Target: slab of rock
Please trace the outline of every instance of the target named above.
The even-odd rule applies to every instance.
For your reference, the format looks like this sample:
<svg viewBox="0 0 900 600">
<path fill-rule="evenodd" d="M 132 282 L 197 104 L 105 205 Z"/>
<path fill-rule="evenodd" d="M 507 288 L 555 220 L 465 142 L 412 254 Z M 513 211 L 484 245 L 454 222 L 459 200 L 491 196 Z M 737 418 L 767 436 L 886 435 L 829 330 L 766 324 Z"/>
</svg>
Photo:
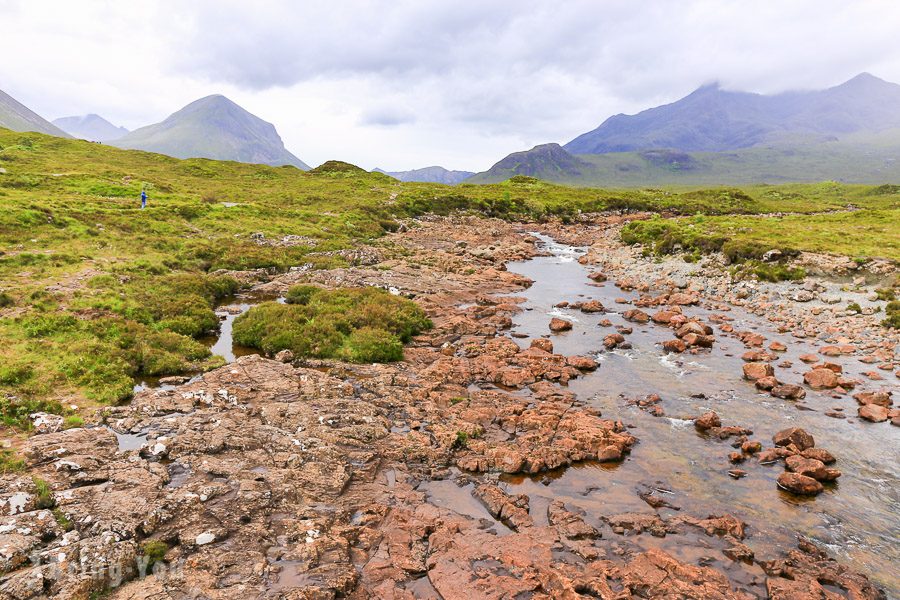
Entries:
<svg viewBox="0 0 900 600">
<path fill-rule="evenodd" d="M 812 388 L 817 390 L 828 389 L 832 389 L 838 387 L 838 377 L 836 373 L 830 369 L 824 368 L 816 368 L 804 374 L 804 381 Z"/>
<path fill-rule="evenodd" d="M 562 332 L 571 330 L 573 327 L 573 322 L 563 319 L 554 317 L 551 320 L 549 324 L 549 329 L 553 332 Z"/>
<path fill-rule="evenodd" d="M 766 377 L 774 376 L 774 370 L 771 364 L 764 362 L 750 362 L 743 365 L 743 370 L 744 378 L 753 381 Z"/>
<path fill-rule="evenodd" d="M 816 445 L 813 436 L 801 428 L 790 428 L 780 431 L 773 435 L 773 443 L 777 446 L 787 446 L 793 444 L 801 452 Z"/>
<path fill-rule="evenodd" d="M 889 417 L 889 410 L 885 407 L 874 404 L 866 404 L 858 408 L 858 414 L 859 418 L 875 423 L 887 421 Z"/>
<path fill-rule="evenodd" d="M 824 488 L 820 482 L 811 477 L 791 472 L 784 472 L 777 479 L 778 486 L 792 493 L 800 495 L 816 495 L 822 492 Z"/>
<path fill-rule="evenodd" d="M 806 392 L 801 386 L 792 384 L 783 384 L 774 386 L 770 391 L 770 394 L 775 397 L 786 399 L 797 400 L 805 398 Z"/>
</svg>

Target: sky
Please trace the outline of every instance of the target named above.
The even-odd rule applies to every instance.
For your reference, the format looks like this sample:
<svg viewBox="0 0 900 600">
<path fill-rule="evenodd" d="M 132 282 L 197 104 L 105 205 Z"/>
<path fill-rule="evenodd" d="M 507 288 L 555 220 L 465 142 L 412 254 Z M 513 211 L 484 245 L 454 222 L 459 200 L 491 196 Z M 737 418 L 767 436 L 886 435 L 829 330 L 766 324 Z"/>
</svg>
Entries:
<svg viewBox="0 0 900 600">
<path fill-rule="evenodd" d="M 900 82 L 900 3 L 890 0 L 643 0 L 455 0 L 319 1 L 301 0 L 83 1 L 0 0 L 0 25 L 5 58 L 0 63 L 0 88 L 48 119 L 93 112 L 130 129 L 157 122 L 193 100 L 214 93 L 223 94 L 276 127 L 289 150 L 312 166 L 337 158 L 369 169 L 404 170 L 438 164 L 451 169 L 483 171 L 508 153 L 548 142 L 564 143 L 618 113 L 630 114 L 683 97 L 699 86 L 716 81 L 727 89 L 764 93 L 830 87 L 866 71 L 889 81 Z"/>
</svg>

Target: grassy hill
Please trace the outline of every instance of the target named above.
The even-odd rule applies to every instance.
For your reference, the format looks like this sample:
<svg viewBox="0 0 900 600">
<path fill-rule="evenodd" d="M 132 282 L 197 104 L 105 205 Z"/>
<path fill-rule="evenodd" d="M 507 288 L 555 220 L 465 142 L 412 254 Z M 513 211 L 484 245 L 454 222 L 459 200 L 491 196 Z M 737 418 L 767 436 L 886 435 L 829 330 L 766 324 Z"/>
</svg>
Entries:
<svg viewBox="0 0 900 600">
<path fill-rule="evenodd" d="M 896 230 L 900 217 L 900 186 L 849 186 L 835 183 L 741 188 L 608 190 L 564 187 L 522 176 L 494 185 L 406 183 L 333 160 L 307 173 L 294 168 L 197 159 L 181 160 L 162 155 L 30 133 L 26 134 L 0 130 L 0 421 L 22 428 L 34 410 L 70 412 L 69 406 L 117 402 L 130 396 L 135 377 L 170 374 L 216 366 L 199 338 L 219 324 L 212 311 L 217 301 L 235 291 L 237 282 L 216 272 L 222 269 L 287 268 L 303 264 L 325 269 L 347 264 L 331 252 L 371 241 L 398 227 L 398 219 L 428 213 L 446 214 L 463 211 L 509 219 L 576 218 L 579 213 L 611 209 L 651 210 L 672 216 L 703 214 L 699 225 L 686 216 L 675 224 L 707 232 L 725 231 L 734 240 L 777 239 L 780 246 L 900 259 Z M 301 236 L 301 243 L 276 249 L 260 243 L 257 232 L 274 241 L 288 235 Z M 808 214 L 850 205 L 860 208 L 854 212 Z M 141 188 L 151 195 L 147 210 L 138 208 Z M 777 218 L 752 216 L 776 211 L 793 213 Z"/>
</svg>

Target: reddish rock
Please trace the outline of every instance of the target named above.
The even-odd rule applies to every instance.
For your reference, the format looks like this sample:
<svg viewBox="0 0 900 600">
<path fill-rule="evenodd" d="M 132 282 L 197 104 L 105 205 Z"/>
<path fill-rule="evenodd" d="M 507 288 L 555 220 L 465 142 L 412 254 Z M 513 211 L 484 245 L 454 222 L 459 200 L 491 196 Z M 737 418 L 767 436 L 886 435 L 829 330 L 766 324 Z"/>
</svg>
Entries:
<svg viewBox="0 0 900 600">
<path fill-rule="evenodd" d="M 816 495 L 822 492 L 824 488 L 820 482 L 811 477 L 791 472 L 784 472 L 777 479 L 777 483 L 779 487 L 795 494 L 802 495 Z"/>
<path fill-rule="evenodd" d="M 820 360 L 818 356 L 814 354 L 802 354 L 799 358 L 802 362 L 807 363 L 815 363 Z"/>
<path fill-rule="evenodd" d="M 764 377 L 756 380 L 755 385 L 757 389 L 768 391 L 776 387 L 779 383 L 773 375 L 768 377 Z"/>
<path fill-rule="evenodd" d="M 748 440 L 742 444 L 741 449 L 744 452 L 748 454 L 756 454 L 762 450 L 762 446 L 761 442 L 757 441 L 752 441 Z"/>
<path fill-rule="evenodd" d="M 891 393 L 888 391 L 875 391 L 871 392 L 861 392 L 854 394 L 853 398 L 861 405 L 872 404 L 888 408 L 892 407 Z"/>
<path fill-rule="evenodd" d="M 714 411 L 710 411 L 695 419 L 694 426 L 701 431 L 706 431 L 710 429 L 720 427 L 721 423 L 720 417 Z"/>
<path fill-rule="evenodd" d="M 889 412 L 887 408 L 874 404 L 865 404 L 858 409 L 858 414 L 859 418 L 872 422 L 883 422 L 888 420 Z"/>
<path fill-rule="evenodd" d="M 776 446 L 787 446 L 792 443 L 801 453 L 805 449 L 815 447 L 814 437 L 801 428 L 789 428 L 780 431 L 773 435 L 773 441 Z"/>
<path fill-rule="evenodd" d="M 832 370 L 824 368 L 816 368 L 804 374 L 804 381 L 812 388 L 817 390 L 826 389 L 832 389 L 838 386 L 838 377 Z"/>
<path fill-rule="evenodd" d="M 766 352 L 758 350 L 750 350 L 744 353 L 743 353 L 741 357 L 743 361 L 748 362 L 768 362 L 773 360 L 774 356 Z"/>
<path fill-rule="evenodd" d="M 581 311 L 589 314 L 602 312 L 606 311 L 604 305 L 600 302 L 596 300 L 591 300 L 582 304 L 580 308 Z"/>
<path fill-rule="evenodd" d="M 623 318 L 629 321 L 640 323 L 645 323 L 649 322 L 650 316 L 645 312 L 639 309 L 631 309 L 623 313 Z"/>
<path fill-rule="evenodd" d="M 607 349 L 612 349 L 616 347 L 622 343 L 626 341 L 623 335 L 619 333 L 612 333 L 605 336 L 603 343 Z"/>
<path fill-rule="evenodd" d="M 796 400 L 805 398 L 806 392 L 801 386 L 792 384 L 781 384 L 772 388 L 770 392 L 772 396 L 784 399 L 789 399 Z"/>
<path fill-rule="evenodd" d="M 571 330 L 573 326 L 572 322 L 562 319 L 554 317 L 550 320 L 549 327 L 552 332 L 561 332 Z"/>
<path fill-rule="evenodd" d="M 542 350 L 549 353 L 553 353 L 554 346 L 551 340 L 546 338 L 537 338 L 532 340 L 531 339 L 530 347 Z"/>
<path fill-rule="evenodd" d="M 735 464 L 743 462 L 745 460 L 745 456 L 740 452 L 734 451 L 729 454 L 729 461 Z"/>
<path fill-rule="evenodd" d="M 785 463 L 787 470 L 792 472 L 811 477 L 819 481 L 830 481 L 835 479 L 841 475 L 840 470 L 827 468 L 823 462 L 812 458 L 806 458 L 799 455 L 795 455 L 786 458 Z"/>
<path fill-rule="evenodd" d="M 825 362 L 817 368 L 823 368 L 828 369 L 840 375 L 843 371 L 841 365 L 835 363 L 829 362 Z"/>
<path fill-rule="evenodd" d="M 673 339 L 671 340 L 667 340 L 662 343 L 662 346 L 665 352 L 674 353 L 681 353 L 685 351 L 687 347 L 684 341 L 677 339 Z"/>
<path fill-rule="evenodd" d="M 807 448 L 800 453 L 802 457 L 818 460 L 827 465 L 835 462 L 836 460 L 832 454 L 826 450 L 821 448 Z"/>
<path fill-rule="evenodd" d="M 674 311 L 668 310 L 664 310 L 656 313 L 651 316 L 653 322 L 661 324 L 669 324 L 676 315 L 680 315 L 680 313 Z"/>
<path fill-rule="evenodd" d="M 598 272 L 589 273 L 588 278 L 595 282 L 601 283 L 607 281 L 607 276 L 603 273 L 598 271 Z"/>
<path fill-rule="evenodd" d="M 833 357 L 842 355 L 842 350 L 837 346 L 825 346 L 820 348 L 818 352 L 823 355 Z"/>
<path fill-rule="evenodd" d="M 786 345 L 778 341 L 772 341 L 769 346 L 770 350 L 778 352 L 783 352 L 787 350 Z"/>
<path fill-rule="evenodd" d="M 570 366 L 583 371 L 593 371 L 597 369 L 598 365 L 596 361 L 588 357 L 582 356 L 571 356 L 566 358 L 566 363 Z"/>
<path fill-rule="evenodd" d="M 766 377 L 774 376 L 774 369 L 770 364 L 761 362 L 751 362 L 743 365 L 743 370 L 744 378 L 753 381 Z"/>
</svg>

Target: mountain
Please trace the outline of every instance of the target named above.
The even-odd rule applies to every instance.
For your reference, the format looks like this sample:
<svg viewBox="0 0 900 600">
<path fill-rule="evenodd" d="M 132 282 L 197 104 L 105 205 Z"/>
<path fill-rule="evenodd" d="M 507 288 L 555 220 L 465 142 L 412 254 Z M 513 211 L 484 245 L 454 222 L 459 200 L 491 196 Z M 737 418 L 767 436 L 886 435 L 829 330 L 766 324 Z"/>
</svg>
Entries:
<svg viewBox="0 0 900 600">
<path fill-rule="evenodd" d="M 0 91 L 0 126 L 17 132 L 38 132 L 59 137 L 71 137 L 65 132 L 32 111 L 1 90 Z"/>
<path fill-rule="evenodd" d="M 840 85 L 820 91 L 790 92 L 769 96 L 744 92 L 726 91 L 715 84 L 704 86 L 676 102 L 646 110 L 634 115 L 621 114 L 610 117 L 595 129 L 577 137 L 565 145 L 565 149 L 574 154 L 599 154 L 657 149 L 671 149 L 692 152 L 718 152 L 751 147 L 766 143 L 805 143 L 832 140 L 848 134 L 862 132 L 875 133 L 900 126 L 900 85 L 887 82 L 867 73 L 863 73 Z"/>
<path fill-rule="evenodd" d="M 429 167 L 421 168 L 408 171 L 390 172 L 377 168 L 372 171 L 383 173 L 404 182 L 418 182 L 437 183 L 454 185 L 463 181 L 475 174 L 467 171 L 448 170 L 440 166 L 431 166 Z"/>
<path fill-rule="evenodd" d="M 92 141 L 103 142 L 120 138 L 130 131 L 123 127 L 117 127 L 97 114 L 87 114 L 89 115 L 64 117 L 55 119 L 52 123 L 67 133 L 76 138 Z"/>
<path fill-rule="evenodd" d="M 474 175 L 467 182 L 472 183 L 489 183 L 502 181 L 516 175 L 522 175 L 536 177 L 552 181 L 566 181 L 579 178 L 592 167 L 590 163 L 571 154 L 558 144 L 550 143 L 536 146 L 530 150 L 512 153 L 492 166 L 488 171 Z"/>
<path fill-rule="evenodd" d="M 121 148 L 136 149 L 165 154 L 179 158 L 206 158 L 272 165 L 292 165 L 307 171 L 309 166 L 286 150 L 281 139 L 273 125 L 260 119 L 222 95 L 212 95 L 193 102 L 168 117 L 164 121 L 135 130 L 110 143 Z"/>
</svg>

